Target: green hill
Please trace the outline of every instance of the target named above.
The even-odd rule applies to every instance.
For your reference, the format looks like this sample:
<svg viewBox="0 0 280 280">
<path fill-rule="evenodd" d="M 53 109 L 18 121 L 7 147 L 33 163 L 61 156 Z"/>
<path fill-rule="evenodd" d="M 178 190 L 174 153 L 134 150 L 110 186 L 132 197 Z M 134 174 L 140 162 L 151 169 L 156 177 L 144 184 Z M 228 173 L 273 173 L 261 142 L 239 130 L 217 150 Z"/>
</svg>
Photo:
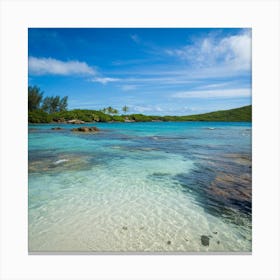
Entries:
<svg viewBox="0 0 280 280">
<path fill-rule="evenodd" d="M 217 111 L 203 114 L 185 116 L 181 117 L 184 121 L 218 121 L 239 122 L 243 122 L 241 121 L 251 122 L 252 120 L 252 105 L 248 105 L 250 106 L 246 106 L 234 109 Z"/>
<path fill-rule="evenodd" d="M 31 123 L 42 123 L 59 122 L 63 123 L 73 119 L 77 119 L 86 122 L 118 122 L 131 121 L 138 122 L 161 121 L 217 121 L 240 122 L 244 122 L 242 121 L 251 122 L 252 120 L 252 105 L 234 109 L 217 111 L 203 114 L 184 116 L 150 116 L 141 114 L 119 115 L 114 115 L 106 114 L 100 111 L 96 110 L 85 110 L 77 109 L 49 114 L 41 110 L 36 110 L 28 113 L 28 121 Z"/>
</svg>

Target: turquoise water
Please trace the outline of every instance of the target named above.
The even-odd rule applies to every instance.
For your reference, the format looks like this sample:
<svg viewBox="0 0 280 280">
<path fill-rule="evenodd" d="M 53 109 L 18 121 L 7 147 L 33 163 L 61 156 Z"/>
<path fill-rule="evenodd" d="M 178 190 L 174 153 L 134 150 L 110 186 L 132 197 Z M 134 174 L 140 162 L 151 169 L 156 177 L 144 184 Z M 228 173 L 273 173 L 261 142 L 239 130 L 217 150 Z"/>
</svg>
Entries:
<svg viewBox="0 0 280 280">
<path fill-rule="evenodd" d="M 84 126 L 96 125 L 102 131 L 92 134 L 73 133 L 70 129 L 82 125 L 55 124 L 29 125 L 29 251 L 34 252 L 251 252 L 251 123 L 179 122 L 151 122 L 149 123 L 116 123 L 88 124 Z M 63 130 L 50 130 L 58 125 Z"/>
</svg>

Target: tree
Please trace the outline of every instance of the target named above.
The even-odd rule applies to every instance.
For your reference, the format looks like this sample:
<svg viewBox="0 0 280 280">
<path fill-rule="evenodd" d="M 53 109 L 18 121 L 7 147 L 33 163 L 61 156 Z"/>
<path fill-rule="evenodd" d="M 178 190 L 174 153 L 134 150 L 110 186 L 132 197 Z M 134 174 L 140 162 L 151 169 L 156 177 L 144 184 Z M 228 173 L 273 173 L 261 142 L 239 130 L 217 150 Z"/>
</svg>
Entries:
<svg viewBox="0 0 280 280">
<path fill-rule="evenodd" d="M 59 112 L 65 111 L 67 110 L 68 102 L 68 96 L 66 96 L 62 98 L 59 103 Z"/>
<path fill-rule="evenodd" d="M 40 105 L 43 97 L 43 92 L 41 92 L 40 88 L 36 86 L 28 86 L 28 111 L 32 111 L 40 109 Z"/>
<path fill-rule="evenodd" d="M 115 109 L 110 106 L 108 107 L 103 109 L 100 111 L 106 114 L 112 115 L 113 114 L 118 114 L 119 113 L 117 109 Z"/>
<path fill-rule="evenodd" d="M 112 114 L 118 115 L 117 114 L 119 113 L 117 109 L 112 109 Z"/>
<path fill-rule="evenodd" d="M 58 96 L 54 96 L 56 97 L 51 97 L 52 100 L 51 105 L 51 112 L 49 113 L 54 113 L 59 111 L 60 97 Z"/>
<path fill-rule="evenodd" d="M 108 114 L 113 114 L 113 110 L 115 110 L 110 106 L 106 108 Z"/>
<path fill-rule="evenodd" d="M 126 105 L 124 106 L 123 106 L 122 110 L 125 114 L 126 113 L 130 110 L 129 109 Z"/>
<path fill-rule="evenodd" d="M 43 101 L 42 109 L 46 112 L 50 114 L 58 112 L 66 111 L 67 109 L 67 105 L 68 97 L 66 96 L 61 99 L 60 98 L 59 96 L 54 96 L 56 97 L 46 97 Z"/>
<path fill-rule="evenodd" d="M 48 113 L 50 113 L 51 109 L 52 97 L 48 97 L 44 98 L 42 106 L 42 110 Z"/>
</svg>

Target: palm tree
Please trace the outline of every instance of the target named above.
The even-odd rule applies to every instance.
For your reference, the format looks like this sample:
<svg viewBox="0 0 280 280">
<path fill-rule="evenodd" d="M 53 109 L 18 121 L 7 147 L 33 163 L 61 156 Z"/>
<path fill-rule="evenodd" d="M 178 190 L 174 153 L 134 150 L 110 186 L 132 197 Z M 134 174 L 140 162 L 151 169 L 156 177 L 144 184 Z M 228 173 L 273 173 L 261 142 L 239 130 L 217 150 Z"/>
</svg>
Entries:
<svg viewBox="0 0 280 280">
<path fill-rule="evenodd" d="M 39 109 L 40 109 L 40 105 L 42 101 L 43 97 L 43 93 L 40 89 L 39 87 L 35 86 L 28 86 L 28 111 L 33 111 Z"/>
<path fill-rule="evenodd" d="M 112 109 L 112 114 L 116 114 L 117 115 L 119 113 L 117 109 Z"/>
<path fill-rule="evenodd" d="M 122 110 L 125 114 L 126 113 L 130 110 L 129 109 L 126 105 L 124 106 L 123 106 Z"/>
<path fill-rule="evenodd" d="M 112 115 L 113 114 L 118 114 L 119 113 L 117 109 L 115 109 L 110 106 L 106 108 L 104 108 L 100 111 L 106 114 Z"/>
<path fill-rule="evenodd" d="M 110 106 L 106 108 L 107 113 L 109 114 L 113 114 L 113 110 L 115 110 Z"/>
</svg>

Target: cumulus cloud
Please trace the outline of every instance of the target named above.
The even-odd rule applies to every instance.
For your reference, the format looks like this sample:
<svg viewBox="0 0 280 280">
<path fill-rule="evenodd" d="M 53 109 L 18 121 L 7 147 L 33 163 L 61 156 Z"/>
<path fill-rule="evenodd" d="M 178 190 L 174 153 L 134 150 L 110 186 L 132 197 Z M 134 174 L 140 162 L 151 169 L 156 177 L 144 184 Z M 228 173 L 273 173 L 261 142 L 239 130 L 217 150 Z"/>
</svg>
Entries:
<svg viewBox="0 0 280 280">
<path fill-rule="evenodd" d="M 64 75 L 79 75 L 77 74 L 84 75 L 94 75 L 96 74 L 96 70 L 89 66 L 84 62 L 74 61 L 63 61 L 52 58 L 45 58 L 29 57 L 28 64 L 29 69 L 29 73 L 35 75 L 43 75 L 47 74 Z"/>
<path fill-rule="evenodd" d="M 199 67 L 226 66 L 236 70 L 247 70 L 251 69 L 251 33 L 249 30 L 245 30 L 239 34 L 220 38 L 210 36 L 196 41 L 191 45 L 187 45 L 181 48 L 173 49 L 166 49 L 166 54 L 177 57 Z"/>
<path fill-rule="evenodd" d="M 172 96 L 174 98 L 223 98 L 227 98 L 246 97 L 250 97 L 251 95 L 251 89 L 243 88 L 239 89 L 234 89 L 218 90 L 214 90 L 186 91 L 174 93 Z"/>
<path fill-rule="evenodd" d="M 99 83 L 103 84 L 107 84 L 108 82 L 112 82 L 119 81 L 119 79 L 115 78 L 108 77 L 104 77 L 94 68 L 88 65 L 87 63 L 78 61 L 63 61 L 52 58 L 45 58 L 29 57 L 28 62 L 29 74 L 38 76 L 43 75 L 60 75 L 65 76 L 78 75 L 91 76 L 90 81 Z"/>
</svg>

